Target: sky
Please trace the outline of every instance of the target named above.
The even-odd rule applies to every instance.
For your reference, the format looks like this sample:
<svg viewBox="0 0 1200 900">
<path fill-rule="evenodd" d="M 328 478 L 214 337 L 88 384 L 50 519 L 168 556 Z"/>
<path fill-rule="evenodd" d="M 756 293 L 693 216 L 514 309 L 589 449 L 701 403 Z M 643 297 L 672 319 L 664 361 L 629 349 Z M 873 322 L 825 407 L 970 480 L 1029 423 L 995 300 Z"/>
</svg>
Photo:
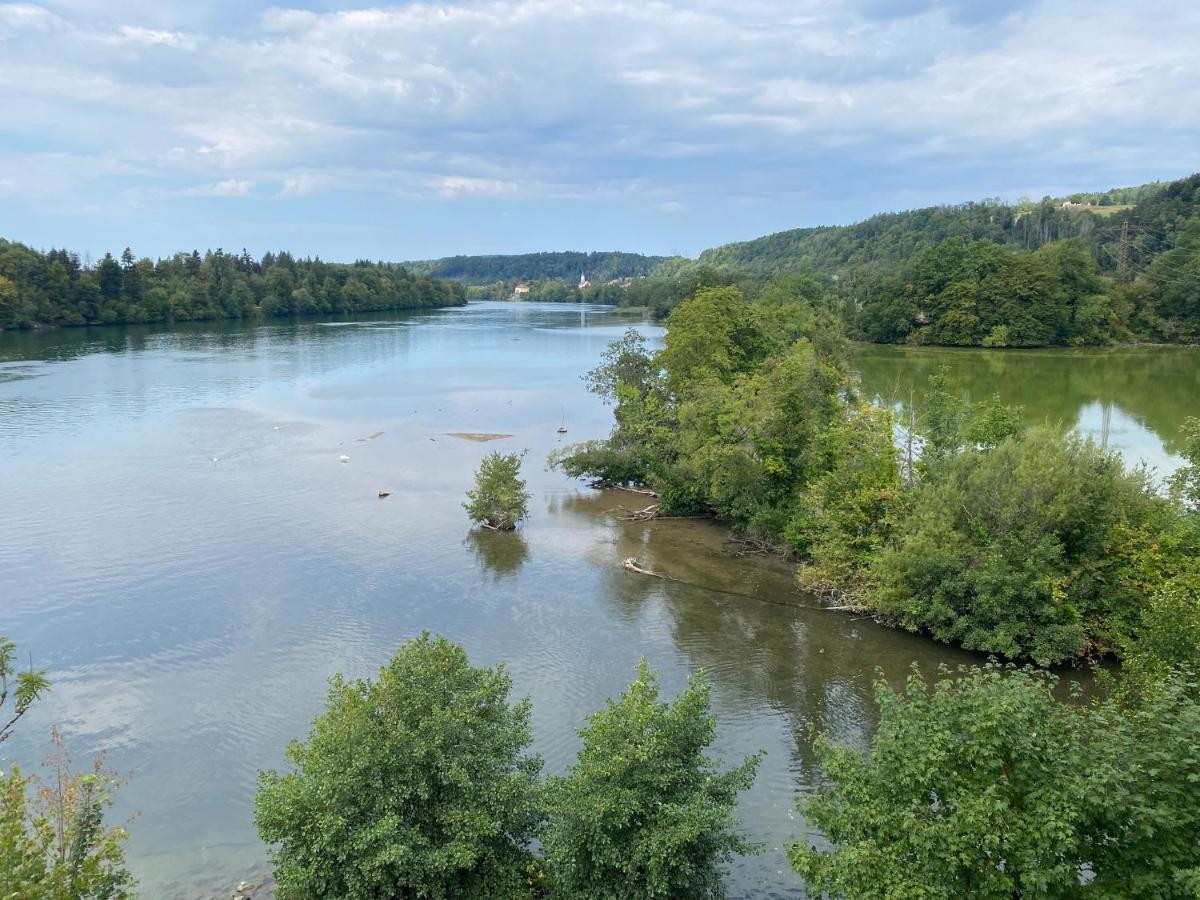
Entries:
<svg viewBox="0 0 1200 900">
<path fill-rule="evenodd" d="M 42 248 L 65 247 L 95 256 L 130 245 L 138 255 L 158 256 L 195 248 L 286 250 L 332 260 L 425 258 L 445 255 L 575 249 L 694 255 L 706 247 L 804 225 L 847 223 L 879 212 L 997 196 L 1012 200 L 1175 178 L 1200 170 L 1200 1 L 1188 0 L 845 0 L 841 2 L 737 0 L 470 0 L 370 6 L 325 2 L 277 6 L 251 0 L 183 3 L 167 0 L 46 0 L 40 3 L 0 3 L 0 236 Z"/>
</svg>

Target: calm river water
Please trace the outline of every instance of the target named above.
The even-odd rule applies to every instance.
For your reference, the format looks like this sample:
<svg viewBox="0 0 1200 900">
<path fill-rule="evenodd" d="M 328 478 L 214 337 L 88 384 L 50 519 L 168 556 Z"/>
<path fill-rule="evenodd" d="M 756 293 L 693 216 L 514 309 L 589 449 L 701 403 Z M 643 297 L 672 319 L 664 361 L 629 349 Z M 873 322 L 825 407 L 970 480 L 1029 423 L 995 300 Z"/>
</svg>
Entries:
<svg viewBox="0 0 1200 900">
<path fill-rule="evenodd" d="M 668 694 L 701 667 L 712 680 L 720 756 L 733 761 L 763 746 L 769 752 L 742 809 L 745 830 L 766 849 L 732 866 L 731 897 L 803 897 L 780 847 L 807 832 L 792 805 L 816 776 L 805 736 L 815 729 L 865 743 L 875 727 L 870 687 L 877 667 L 898 681 L 914 661 L 925 667 L 970 660 L 966 654 L 846 616 L 801 608 L 786 566 L 726 555 L 719 527 L 691 520 L 622 526 L 606 514 L 633 495 L 598 492 L 544 469 L 546 454 L 564 442 L 605 435 L 612 413 L 584 390 L 580 377 L 626 326 L 599 308 L 489 303 L 458 309 L 352 322 L 91 329 L 0 335 L 0 629 L 51 672 L 55 689 L 0 753 L 0 763 L 36 763 L 49 750 L 48 727 L 57 722 L 79 763 L 104 750 L 112 767 L 133 774 L 117 814 L 137 812 L 128 853 L 146 897 L 227 897 L 230 885 L 265 868 L 265 853 L 250 822 L 256 772 L 283 763 L 284 746 L 322 709 L 329 674 L 372 675 L 402 641 L 428 629 L 463 643 L 477 663 L 508 662 L 519 695 L 533 699 L 535 746 L 553 772 L 570 763 L 584 717 L 625 687 L 642 656 L 659 669 Z M 1110 444 L 1165 469 L 1173 465 L 1178 423 L 1200 397 L 1200 355 L 1175 350 L 991 354 L 862 347 L 857 360 L 868 389 L 883 400 L 898 398 L 944 362 L 962 389 L 1025 404 L 1029 416 L 1098 431 L 1107 419 Z M 479 459 L 491 449 L 528 450 L 526 472 L 534 496 L 532 518 L 516 536 L 472 533 L 460 505 Z M 679 584 L 626 574 L 620 561 L 635 555 Z M 513 437 L 478 445 L 448 432 L 505 432 Z"/>
</svg>

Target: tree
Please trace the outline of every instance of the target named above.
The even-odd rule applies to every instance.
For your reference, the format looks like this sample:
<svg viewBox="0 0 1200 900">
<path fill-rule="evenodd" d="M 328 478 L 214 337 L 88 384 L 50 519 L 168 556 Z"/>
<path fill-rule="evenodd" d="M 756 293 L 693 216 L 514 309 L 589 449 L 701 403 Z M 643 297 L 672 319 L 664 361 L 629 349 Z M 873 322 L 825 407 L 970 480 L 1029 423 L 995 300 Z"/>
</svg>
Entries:
<svg viewBox="0 0 1200 900">
<path fill-rule="evenodd" d="M 1091 789 L 1083 775 L 1086 769 L 1078 737 L 1080 723 L 1068 707 L 1051 696 L 1052 680 L 1028 670 L 1007 672 L 991 665 L 942 682 L 931 690 L 915 670 L 901 693 L 892 691 L 882 680 L 875 691 L 882 719 L 871 751 L 834 747 L 822 739 L 817 748 L 831 782 L 799 808 L 834 846 L 828 849 L 801 842 L 787 848 L 791 864 L 804 878 L 808 890 L 855 898 L 971 898 L 1068 897 L 1079 885 L 1078 861 L 1083 857 L 1082 810 Z"/>
<path fill-rule="evenodd" d="M 607 403 L 614 403 L 617 399 L 618 387 L 623 384 L 644 392 L 654 373 L 652 358 L 646 349 L 646 338 L 631 326 L 620 339 L 611 343 L 602 355 L 601 364 L 583 376 L 589 391 L 598 395 Z"/>
<path fill-rule="evenodd" d="M 657 361 L 667 372 L 668 387 L 676 394 L 685 393 L 699 383 L 714 380 L 729 383 L 737 372 L 744 371 L 760 358 L 765 343 L 757 328 L 749 306 L 738 289 L 729 287 L 699 289 L 693 298 L 683 301 L 671 314 L 664 346 Z"/>
<path fill-rule="evenodd" d="M 528 503 L 531 497 L 524 480 L 519 477 L 523 454 L 504 454 L 494 451 L 483 459 L 475 476 L 475 488 L 467 492 L 467 501 L 463 505 L 472 521 L 494 530 L 513 530 L 528 514 Z"/>
<path fill-rule="evenodd" d="M 752 784 L 761 755 L 752 756 L 733 769 L 719 772 L 705 753 L 715 737 L 715 722 L 710 712 L 708 686 L 698 677 L 671 703 L 660 703 L 657 679 L 643 659 L 636 679 L 622 696 L 591 716 L 581 735 L 583 743 L 576 763 L 565 776 L 551 779 L 547 788 L 549 823 L 543 835 L 543 850 L 556 889 L 563 897 L 614 900 L 713 898 L 723 896 L 721 865 L 736 854 L 751 852 L 754 847 L 736 832 L 736 796 Z"/>
<path fill-rule="evenodd" d="M 44 671 L 17 671 L 14 667 L 16 645 L 4 637 L 0 635 L 0 744 L 10 736 L 17 723 L 28 711 L 34 702 L 49 689 L 49 683 Z M 6 713 L 5 705 L 11 695 L 12 701 L 11 713 Z"/>
<path fill-rule="evenodd" d="M 316 719 L 307 741 L 292 741 L 286 754 L 296 769 L 286 774 L 261 772 L 254 814 L 261 837 L 270 844 L 281 900 L 407 898 L 454 898 L 521 897 L 531 859 L 527 845 L 538 823 L 538 776 L 542 762 L 526 752 L 531 740 L 529 701 L 509 704 L 511 681 L 503 666 L 472 668 L 462 647 L 426 634 L 403 645 L 375 681 L 332 678 L 326 711 Z"/>
<path fill-rule="evenodd" d="M 789 858 L 810 889 L 855 900 L 946 897 L 1019 898 L 1133 897 L 1194 898 L 1200 883 L 1200 798 L 1200 709 L 1194 679 L 1171 674 L 1144 693 L 1083 704 L 1060 702 L 1051 694 L 1056 682 L 1044 673 L 991 666 L 966 668 L 930 689 L 915 669 L 902 692 L 877 684 L 880 725 L 871 751 L 835 747 L 822 738 L 817 744 L 830 782 L 799 806 L 810 823 L 820 828 L 832 847 L 800 842 L 788 847 Z"/>
<path fill-rule="evenodd" d="M 95 759 L 91 773 L 72 773 L 68 753 L 56 729 L 51 731 L 56 751 L 48 762 L 51 778 L 45 782 L 14 767 L 6 773 L 0 770 L 0 887 L 6 900 L 124 900 L 135 896 L 133 878 L 124 866 L 123 842 L 129 837 L 124 828 L 106 828 L 102 819 L 122 781 L 104 768 L 103 754 Z M 0 742 L 10 736 L 15 725 L 50 686 L 43 671 L 14 672 L 15 644 L 0 636 L 0 715 L 12 689 L 13 712 L 0 730 Z"/>
</svg>

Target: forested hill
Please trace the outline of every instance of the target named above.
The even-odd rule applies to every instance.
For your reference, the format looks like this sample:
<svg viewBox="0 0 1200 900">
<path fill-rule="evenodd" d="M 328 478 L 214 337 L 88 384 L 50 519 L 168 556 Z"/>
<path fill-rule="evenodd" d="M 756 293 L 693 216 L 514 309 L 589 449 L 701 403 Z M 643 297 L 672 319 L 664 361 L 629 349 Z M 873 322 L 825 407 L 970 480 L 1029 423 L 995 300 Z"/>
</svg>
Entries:
<svg viewBox="0 0 1200 900">
<path fill-rule="evenodd" d="M 1102 245 L 1118 240 L 1120 220 L 1156 205 L 1166 189 L 1185 182 L 1158 183 L 1097 193 L 1008 204 L 997 199 L 879 214 L 852 225 L 792 229 L 743 242 L 731 243 L 704 251 L 697 262 L 702 266 L 742 271 L 755 275 L 769 275 L 779 272 L 805 272 L 817 275 L 833 275 L 851 271 L 895 269 L 948 239 L 983 240 L 1031 251 L 1051 242 L 1072 238 L 1083 239 L 1099 258 Z M 1116 268 L 1116 260 L 1109 253 L 1097 261 L 1109 268 Z"/>
<path fill-rule="evenodd" d="M 44 325 L 73 325 L 227 319 L 363 312 L 461 305 L 467 301 L 461 283 L 438 280 L 394 264 L 362 262 L 351 264 L 326 263 L 318 259 L 298 259 L 285 252 L 267 254 L 260 259 L 216 251 L 183 253 L 155 261 L 137 257 L 127 248 L 118 260 L 108 253 L 96 265 L 85 265 L 78 255 L 64 250 L 37 251 L 21 244 L 0 239 L 0 329 Z"/>
<path fill-rule="evenodd" d="M 582 273 L 593 285 L 612 280 L 650 275 L 667 258 L 622 252 L 543 252 L 514 255 L 455 256 L 432 260 L 411 261 L 405 264 L 410 270 L 438 278 L 453 279 L 469 285 L 489 285 L 500 282 L 551 280 L 576 283 Z"/>
<path fill-rule="evenodd" d="M 872 342 L 1003 347 L 1106 344 L 1120 341 L 1200 342 L 1200 177 L 1200 173 L 1179 180 L 1066 198 L 1008 204 L 995 200 L 877 215 L 854 225 L 799 229 L 707 250 L 695 261 L 670 260 L 653 277 L 631 284 L 620 303 L 648 307 L 661 315 L 702 286 L 734 283 L 750 298 L 780 279 L 807 279 L 804 292 L 838 313 L 849 336 Z"/>
</svg>

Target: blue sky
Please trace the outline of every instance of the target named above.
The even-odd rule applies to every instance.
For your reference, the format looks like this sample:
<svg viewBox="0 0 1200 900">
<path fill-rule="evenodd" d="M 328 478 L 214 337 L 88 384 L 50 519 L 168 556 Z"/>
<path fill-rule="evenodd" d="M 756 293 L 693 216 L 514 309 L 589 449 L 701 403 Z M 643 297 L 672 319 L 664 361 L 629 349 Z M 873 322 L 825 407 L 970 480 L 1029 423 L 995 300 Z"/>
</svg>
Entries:
<svg viewBox="0 0 1200 900">
<path fill-rule="evenodd" d="M 331 259 L 416 257 L 561 249 L 616 249 L 693 255 L 708 246 L 802 225 L 850 222 L 875 212 L 992 196 L 1014 199 L 1178 177 L 1200 169 L 1200 9 L 1197 0 L 989 0 L 850 0 L 843 2 L 740 0 L 491 0 L 364 6 L 325 2 L 278 6 L 248 2 L 47 0 L 0 6 L 0 237 L 96 254 L 130 245 L 143 256 L 196 248 L 290 249 Z"/>
</svg>

